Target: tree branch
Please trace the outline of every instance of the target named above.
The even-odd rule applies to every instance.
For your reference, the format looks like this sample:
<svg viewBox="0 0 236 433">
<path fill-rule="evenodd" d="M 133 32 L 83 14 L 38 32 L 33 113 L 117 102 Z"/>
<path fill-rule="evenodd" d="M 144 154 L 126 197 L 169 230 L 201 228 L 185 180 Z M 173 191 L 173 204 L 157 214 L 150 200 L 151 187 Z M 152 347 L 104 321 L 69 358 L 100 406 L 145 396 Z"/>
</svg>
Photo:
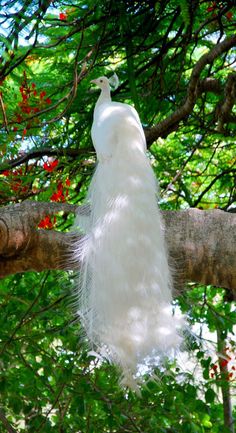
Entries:
<svg viewBox="0 0 236 433">
<path fill-rule="evenodd" d="M 45 156 L 53 156 L 57 157 L 61 156 L 65 156 L 73 158 L 77 157 L 81 155 L 94 155 L 95 151 L 91 148 L 92 149 L 85 148 L 87 149 L 75 149 L 67 148 L 69 149 L 59 148 L 50 148 L 44 147 L 46 148 L 34 149 L 26 153 L 22 154 L 18 157 L 14 159 L 6 161 L 0 167 L 0 173 L 7 169 L 11 169 L 29 161 L 36 158 L 41 158 Z"/>
<path fill-rule="evenodd" d="M 191 281 L 223 287 L 231 290 L 236 297 L 236 254 L 235 250 L 236 238 L 236 215 L 219 210 L 204 211 L 196 209 L 190 209 L 178 212 L 170 211 L 162 211 L 166 227 L 166 237 L 171 259 L 175 269 L 175 287 L 182 287 L 184 282 Z M 14 273 L 32 270 L 37 271 L 52 269 L 75 269 L 75 265 L 69 260 L 73 246 L 71 233 L 66 233 L 50 230 L 38 230 L 37 226 L 42 217 L 46 215 L 52 215 L 60 210 L 66 213 L 78 211 L 83 213 L 88 212 L 88 208 L 61 203 L 46 203 L 27 201 L 20 204 L 3 207 L 0 220 L 0 276 L 4 277 Z"/>
<path fill-rule="evenodd" d="M 231 398 L 230 391 L 230 386 L 228 366 L 227 363 L 225 364 L 222 363 L 222 359 L 224 359 L 226 353 L 225 348 L 226 337 L 224 332 L 217 327 L 217 347 L 219 359 L 218 358 L 221 377 L 220 387 L 221 389 L 223 403 L 224 421 L 224 426 L 229 432 L 233 433 L 235 432 Z"/>
<path fill-rule="evenodd" d="M 199 81 L 198 87 L 198 91 L 199 95 L 206 92 L 212 92 L 216 94 L 221 95 L 223 92 L 223 86 L 219 79 L 217 79 L 210 77 L 208 77 L 204 79 Z"/>
<path fill-rule="evenodd" d="M 228 76 L 227 82 L 225 87 L 224 98 L 224 102 L 219 106 L 218 115 L 218 121 L 217 130 L 220 132 L 224 133 L 224 125 L 228 119 L 231 114 L 236 98 L 236 74 L 234 73 L 233 73 Z"/>
<path fill-rule="evenodd" d="M 201 201 L 204 196 L 212 187 L 217 181 L 218 180 L 223 177 L 223 176 L 232 174 L 232 177 L 235 173 L 236 175 L 236 169 L 235 169 L 232 167 L 230 167 L 230 168 L 223 171 L 214 177 L 210 183 L 207 186 L 201 193 L 193 203 L 193 207 L 197 207 L 198 205 Z"/>
<path fill-rule="evenodd" d="M 11 425 L 8 421 L 5 415 L 3 410 L 0 407 L 0 419 L 2 422 L 2 423 L 6 429 L 7 432 L 10 433 L 17 433 L 17 432 Z"/>
<path fill-rule="evenodd" d="M 192 111 L 196 102 L 197 98 L 199 94 L 199 85 L 200 75 L 203 70 L 207 64 L 211 64 L 215 59 L 228 50 L 236 45 L 236 35 L 234 35 L 225 39 L 220 43 L 215 45 L 209 52 L 202 56 L 193 68 L 188 87 L 187 94 L 185 101 L 182 106 L 178 108 L 175 112 L 162 121 L 150 128 L 145 130 L 147 141 L 149 145 L 160 137 L 166 137 L 170 133 L 177 129 L 179 123 L 187 117 Z"/>
</svg>

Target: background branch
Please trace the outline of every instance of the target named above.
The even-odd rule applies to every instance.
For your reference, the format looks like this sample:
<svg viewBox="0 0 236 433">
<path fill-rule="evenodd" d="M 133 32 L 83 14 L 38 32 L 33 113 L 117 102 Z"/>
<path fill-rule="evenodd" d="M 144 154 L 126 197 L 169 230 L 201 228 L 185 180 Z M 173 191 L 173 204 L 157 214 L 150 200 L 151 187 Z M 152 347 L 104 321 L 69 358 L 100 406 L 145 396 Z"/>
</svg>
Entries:
<svg viewBox="0 0 236 433">
<path fill-rule="evenodd" d="M 152 127 L 146 130 L 146 138 L 149 145 L 160 137 L 165 137 L 172 132 L 177 129 L 179 123 L 187 117 L 192 111 L 196 102 L 197 98 L 199 94 L 199 88 L 198 86 L 200 78 L 201 73 L 207 64 L 211 64 L 215 59 L 228 50 L 236 45 L 236 35 L 229 37 L 224 39 L 221 43 L 214 45 L 212 49 L 207 53 L 200 58 L 195 65 L 192 71 L 187 91 L 187 95 L 185 101 L 181 107 L 180 107 L 173 113 L 165 119 Z M 216 89 L 219 90 L 219 87 Z"/>
<path fill-rule="evenodd" d="M 0 407 L 0 419 L 3 425 L 6 429 L 7 432 L 10 433 L 17 433 L 17 432 L 11 425 L 8 421 L 3 410 Z"/>
</svg>

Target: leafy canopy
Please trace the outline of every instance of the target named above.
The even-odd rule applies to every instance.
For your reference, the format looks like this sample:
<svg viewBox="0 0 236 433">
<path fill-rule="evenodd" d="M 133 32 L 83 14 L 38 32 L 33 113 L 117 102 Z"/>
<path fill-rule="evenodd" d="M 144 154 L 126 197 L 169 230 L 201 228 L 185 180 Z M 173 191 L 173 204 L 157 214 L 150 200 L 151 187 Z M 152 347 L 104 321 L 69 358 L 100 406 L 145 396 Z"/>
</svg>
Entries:
<svg viewBox="0 0 236 433">
<path fill-rule="evenodd" d="M 235 44 L 230 46 L 201 69 L 194 91 L 192 109 L 173 123 L 169 121 L 186 100 L 194 67 L 207 52 L 234 35 L 236 13 L 233 1 L 166 0 L 52 1 L 13 1 L 0 1 L 0 56 L 0 113 L 2 126 L 0 144 L 0 203 L 6 205 L 28 199 L 82 204 L 96 161 L 90 135 L 93 111 L 98 92 L 90 86 L 90 80 L 101 75 L 111 75 L 115 70 L 120 79 L 120 86 L 113 94 L 114 99 L 133 104 L 138 110 L 148 138 L 149 154 L 160 185 L 161 208 L 177 210 L 190 207 L 232 209 L 235 205 L 235 66 Z M 116 369 L 108 365 L 98 366 L 79 339 L 79 323 L 74 322 L 70 302 L 70 289 L 73 285 L 73 276 L 51 272 L 19 274 L 1 281 L 0 387 L 1 393 L 0 432 L 5 413 L 7 421 L 19 431 L 38 432 L 190 432 L 230 432 L 218 392 L 234 386 L 235 372 L 234 342 L 229 339 L 236 319 L 232 304 L 223 290 L 210 287 L 194 287 L 178 301 L 201 337 L 188 343 L 195 368 L 182 368 L 173 363 L 163 372 L 157 372 L 162 378 L 143 387 L 141 399 L 119 388 Z M 61 214 L 39 221 L 39 229 L 67 230 L 72 222 Z M 217 333 L 218 343 L 208 352 L 201 331 L 206 326 Z M 156 134 L 148 135 L 155 125 L 162 125 Z M 218 359 L 219 350 L 225 356 Z M 168 118 L 166 126 L 160 123 Z"/>
</svg>

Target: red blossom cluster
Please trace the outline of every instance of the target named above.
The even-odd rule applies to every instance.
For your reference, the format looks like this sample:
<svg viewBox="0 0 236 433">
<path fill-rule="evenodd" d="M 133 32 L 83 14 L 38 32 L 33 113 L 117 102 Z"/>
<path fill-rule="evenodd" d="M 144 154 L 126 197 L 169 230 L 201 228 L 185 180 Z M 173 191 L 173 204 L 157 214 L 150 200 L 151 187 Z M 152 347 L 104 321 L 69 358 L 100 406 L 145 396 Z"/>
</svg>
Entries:
<svg viewBox="0 0 236 433">
<path fill-rule="evenodd" d="M 8 178 L 10 186 L 12 191 L 16 192 L 19 194 L 23 194 L 29 191 L 30 185 L 25 185 L 21 177 L 24 176 L 23 169 L 19 168 L 20 169 L 8 170 L 2 171 L 2 175 Z M 57 183 L 56 191 L 51 195 L 50 200 L 54 202 L 60 202 L 64 203 L 69 195 L 69 188 L 71 183 L 68 177 L 65 182 L 59 181 Z M 42 219 L 38 225 L 38 228 L 51 229 L 55 226 L 56 222 L 56 216 L 51 217 L 47 214 L 44 219 Z M 51 172 L 56 169 L 59 163 L 58 159 L 53 160 L 49 160 L 43 164 L 43 167 L 46 172 Z"/>
<path fill-rule="evenodd" d="M 235 355 L 230 347 L 226 347 L 224 351 L 223 356 L 219 362 L 219 366 L 217 363 L 211 364 L 210 377 L 213 378 L 217 378 L 220 372 L 220 368 L 225 369 L 227 374 L 226 380 L 230 381 L 234 380 L 236 377 L 236 359 Z"/>
<path fill-rule="evenodd" d="M 51 229 L 55 226 L 56 222 L 56 216 L 52 217 L 51 217 L 48 215 L 46 215 L 44 219 L 42 219 L 38 225 L 38 228 L 47 229 Z"/>
<path fill-rule="evenodd" d="M 57 166 L 59 162 L 57 159 L 55 160 L 54 160 L 51 162 L 45 162 L 43 165 L 44 170 L 48 172 L 52 172 Z"/>
<path fill-rule="evenodd" d="M 52 102 L 49 97 L 45 98 L 46 96 L 46 91 L 42 91 L 38 94 L 35 83 L 29 83 L 25 70 L 23 73 L 23 80 L 21 85 L 19 88 L 21 95 L 21 100 L 18 104 L 18 110 L 16 111 L 15 118 L 16 123 L 21 123 L 29 118 L 29 119 L 23 131 L 23 138 L 26 136 L 27 132 L 33 125 L 37 124 L 38 120 L 36 118 L 30 119 L 33 115 L 39 112 Z M 16 132 L 19 129 L 15 126 L 12 130 Z"/>
<path fill-rule="evenodd" d="M 67 20 L 67 14 L 62 12 L 60 13 L 59 14 L 59 18 L 62 22 L 63 21 Z"/>
<path fill-rule="evenodd" d="M 215 17 L 217 16 L 216 11 L 222 9 L 224 3 L 220 2 L 212 1 L 214 2 L 211 2 L 210 6 L 206 7 L 208 8 L 206 9 L 208 13 L 212 13 L 212 16 Z M 231 21 L 233 17 L 233 13 L 230 11 L 228 11 L 225 15 L 228 21 Z"/>
<path fill-rule="evenodd" d="M 57 185 L 57 189 L 55 193 L 54 192 L 50 198 L 51 201 L 58 202 L 65 202 L 69 194 L 69 190 L 68 188 L 70 185 L 70 180 L 68 179 L 67 178 L 64 185 L 63 182 L 59 181 L 58 181 Z"/>
<path fill-rule="evenodd" d="M 65 182 L 59 181 L 57 183 L 57 188 L 55 192 L 51 195 L 50 200 L 54 202 L 65 202 L 68 197 L 69 193 L 69 188 L 71 183 L 69 179 L 67 178 Z M 44 219 L 42 219 L 38 225 L 39 228 L 48 229 L 52 229 L 55 225 L 57 221 L 56 216 L 53 217 L 53 218 L 48 215 L 46 215 Z M 48 172 L 52 172 L 57 166 L 59 162 L 56 158 L 55 160 L 45 162 L 43 165 L 44 170 Z"/>
<path fill-rule="evenodd" d="M 22 168 L 18 168 L 20 169 L 12 170 L 6 170 L 2 172 L 2 175 L 9 178 L 10 187 L 12 191 L 16 192 L 19 194 L 23 194 L 29 191 L 29 186 L 27 185 L 23 185 L 23 179 L 22 181 L 23 172 Z"/>
</svg>

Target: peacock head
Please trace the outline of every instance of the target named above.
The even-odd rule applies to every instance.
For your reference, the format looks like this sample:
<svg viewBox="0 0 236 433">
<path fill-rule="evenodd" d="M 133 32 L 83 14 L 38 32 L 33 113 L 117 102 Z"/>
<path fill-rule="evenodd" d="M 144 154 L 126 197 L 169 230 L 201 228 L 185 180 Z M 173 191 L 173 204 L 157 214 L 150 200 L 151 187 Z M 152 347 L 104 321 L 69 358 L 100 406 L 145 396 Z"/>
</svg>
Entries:
<svg viewBox="0 0 236 433">
<path fill-rule="evenodd" d="M 92 83 L 96 85 L 102 90 L 109 89 L 110 87 L 109 79 L 107 77 L 103 76 L 100 77 L 96 79 L 92 80 L 91 79 L 91 83 Z"/>
<path fill-rule="evenodd" d="M 111 86 L 113 90 L 116 90 L 119 84 L 119 80 L 116 74 L 115 73 L 108 79 L 107 77 L 103 76 L 100 77 L 91 81 L 91 83 L 92 83 L 96 85 L 102 90 L 110 89 Z"/>
</svg>

